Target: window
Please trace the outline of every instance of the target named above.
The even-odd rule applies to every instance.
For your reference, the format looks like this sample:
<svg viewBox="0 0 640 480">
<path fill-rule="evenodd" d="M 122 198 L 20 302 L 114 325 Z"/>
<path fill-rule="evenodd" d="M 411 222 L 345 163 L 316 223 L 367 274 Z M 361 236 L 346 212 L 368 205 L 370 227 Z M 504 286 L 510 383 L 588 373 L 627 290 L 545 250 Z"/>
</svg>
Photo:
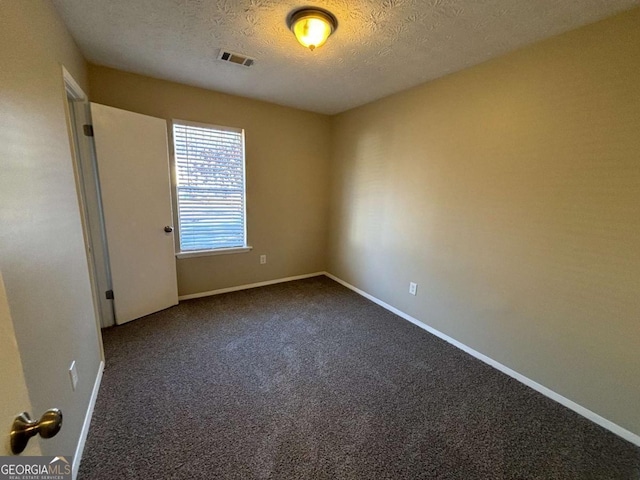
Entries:
<svg viewBox="0 0 640 480">
<path fill-rule="evenodd" d="M 174 120 L 173 127 L 173 135 L 175 159 L 180 253 L 228 252 L 228 249 L 249 248 L 246 243 L 245 186 L 244 132 L 242 129 L 199 124 Z"/>
</svg>

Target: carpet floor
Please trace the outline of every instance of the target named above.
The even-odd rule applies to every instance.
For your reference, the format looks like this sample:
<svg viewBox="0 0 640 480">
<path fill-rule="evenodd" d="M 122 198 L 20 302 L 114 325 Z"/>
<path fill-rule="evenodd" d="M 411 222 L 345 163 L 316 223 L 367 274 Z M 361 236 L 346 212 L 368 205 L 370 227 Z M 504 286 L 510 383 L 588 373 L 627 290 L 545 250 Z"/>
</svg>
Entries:
<svg viewBox="0 0 640 480">
<path fill-rule="evenodd" d="M 80 480 L 135 479 L 524 479 L 640 479 L 640 449 L 494 369 L 327 278 L 314 278 L 182 302 L 175 307 L 103 332 L 106 366 L 79 474 Z"/>
</svg>

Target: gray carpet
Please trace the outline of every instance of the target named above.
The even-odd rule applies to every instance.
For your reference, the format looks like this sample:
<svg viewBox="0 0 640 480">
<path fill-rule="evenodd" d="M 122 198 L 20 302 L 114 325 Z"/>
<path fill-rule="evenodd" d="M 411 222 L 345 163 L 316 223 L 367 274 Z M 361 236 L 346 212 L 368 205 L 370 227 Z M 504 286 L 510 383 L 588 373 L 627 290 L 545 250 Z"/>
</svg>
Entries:
<svg viewBox="0 0 640 480">
<path fill-rule="evenodd" d="M 323 276 L 315 278 L 183 302 L 176 307 L 103 332 L 107 363 L 80 471 L 80 480 L 123 479 L 435 479 L 640 479 L 640 452 L 638 448 Z"/>
</svg>

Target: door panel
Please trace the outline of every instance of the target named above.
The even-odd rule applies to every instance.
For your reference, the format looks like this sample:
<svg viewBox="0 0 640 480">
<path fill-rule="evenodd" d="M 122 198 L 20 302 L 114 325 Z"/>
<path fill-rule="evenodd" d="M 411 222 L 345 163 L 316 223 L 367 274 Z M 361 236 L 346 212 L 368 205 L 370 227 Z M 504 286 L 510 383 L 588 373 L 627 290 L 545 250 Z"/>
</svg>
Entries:
<svg viewBox="0 0 640 480">
<path fill-rule="evenodd" d="M 7 430 L 0 433 L 5 436 L 17 414 L 25 410 L 31 412 L 31 407 L 19 351 L 15 336 L 10 310 L 2 276 L 0 271 L 0 383 L 4 392 L 0 396 L 0 425 Z M 35 439 L 28 444 L 24 455 L 41 455 L 40 444 Z M 7 456 L 12 455 L 8 441 L 4 441 L 0 447 L 0 456 Z"/>
<path fill-rule="evenodd" d="M 172 225 L 173 219 L 170 192 L 170 177 L 166 120 L 92 103 L 91 110 L 111 269 L 116 323 L 120 324 L 169 307 L 178 303 L 174 240 L 173 233 L 164 232 L 164 227 Z"/>
</svg>

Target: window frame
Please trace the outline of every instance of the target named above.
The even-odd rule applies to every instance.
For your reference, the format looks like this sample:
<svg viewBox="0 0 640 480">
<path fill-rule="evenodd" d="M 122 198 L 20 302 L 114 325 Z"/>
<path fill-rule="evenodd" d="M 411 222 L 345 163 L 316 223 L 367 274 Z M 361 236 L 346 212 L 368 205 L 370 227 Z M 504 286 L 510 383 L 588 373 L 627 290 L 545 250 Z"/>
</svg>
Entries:
<svg viewBox="0 0 640 480">
<path fill-rule="evenodd" d="M 172 191 L 174 198 L 173 204 L 175 209 L 174 220 L 175 255 L 177 259 L 184 258 L 242 253 L 250 252 L 254 248 L 250 246 L 248 240 L 247 198 L 246 151 L 246 143 L 245 128 L 227 126 L 177 119 L 172 119 L 169 125 L 170 135 L 169 134 L 172 157 L 171 173 L 172 179 Z M 244 242 L 244 246 L 230 247 L 223 247 L 198 250 L 181 250 L 180 215 L 180 210 L 178 188 L 178 169 L 175 142 L 174 127 L 176 124 L 182 126 L 190 126 L 237 133 L 241 133 L 242 139 L 243 192 L 243 224 L 244 230 L 243 234 Z"/>
</svg>

